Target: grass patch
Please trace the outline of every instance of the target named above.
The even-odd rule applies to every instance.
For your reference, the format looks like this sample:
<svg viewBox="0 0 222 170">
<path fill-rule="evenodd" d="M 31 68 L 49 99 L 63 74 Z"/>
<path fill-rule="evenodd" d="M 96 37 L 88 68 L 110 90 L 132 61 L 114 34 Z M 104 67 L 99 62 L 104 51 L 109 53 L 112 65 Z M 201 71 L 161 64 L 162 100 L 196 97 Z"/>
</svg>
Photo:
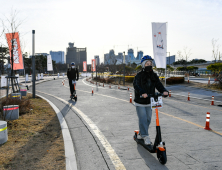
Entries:
<svg viewBox="0 0 222 170">
<path fill-rule="evenodd" d="M 35 169 L 65 169 L 65 159 L 64 144 L 60 125 L 56 114 L 50 105 L 44 100 L 40 98 L 31 99 L 31 94 L 24 98 L 29 99 L 32 109 L 25 113 L 20 116 L 19 119 L 15 120 L 8 121 L 8 141 L 4 144 L 0 146 L 0 169 L 14 169 L 18 170 Z"/>
</svg>

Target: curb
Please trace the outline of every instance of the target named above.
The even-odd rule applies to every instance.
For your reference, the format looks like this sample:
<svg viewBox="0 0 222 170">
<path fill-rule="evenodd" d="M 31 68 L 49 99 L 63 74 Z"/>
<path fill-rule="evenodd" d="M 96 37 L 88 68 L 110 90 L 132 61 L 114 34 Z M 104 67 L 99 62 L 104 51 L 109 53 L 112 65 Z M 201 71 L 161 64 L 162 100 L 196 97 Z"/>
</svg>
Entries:
<svg viewBox="0 0 222 170">
<path fill-rule="evenodd" d="M 51 101 L 44 97 L 36 94 L 36 95 L 40 97 L 49 103 L 56 113 L 57 116 L 60 123 L 61 129 L 62 129 L 62 133 L 64 141 L 64 146 L 66 161 L 66 170 L 77 170 L 77 161 L 75 152 L 76 154 L 74 147 L 73 148 L 73 143 L 68 126 L 65 120 L 65 119 L 60 111 Z"/>
</svg>

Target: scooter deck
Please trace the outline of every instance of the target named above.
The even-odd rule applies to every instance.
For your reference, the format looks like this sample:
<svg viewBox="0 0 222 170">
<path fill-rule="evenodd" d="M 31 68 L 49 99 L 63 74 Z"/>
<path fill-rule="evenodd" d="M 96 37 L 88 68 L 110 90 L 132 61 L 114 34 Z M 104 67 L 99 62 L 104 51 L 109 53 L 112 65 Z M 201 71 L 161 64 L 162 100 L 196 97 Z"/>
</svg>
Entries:
<svg viewBox="0 0 222 170">
<path fill-rule="evenodd" d="M 146 145 L 144 144 L 144 140 L 142 139 L 137 139 L 137 137 L 138 136 L 134 135 L 134 139 L 137 143 L 141 145 L 150 152 L 153 153 L 155 153 L 157 151 L 153 149 L 153 145 L 152 144 L 150 145 Z"/>
</svg>

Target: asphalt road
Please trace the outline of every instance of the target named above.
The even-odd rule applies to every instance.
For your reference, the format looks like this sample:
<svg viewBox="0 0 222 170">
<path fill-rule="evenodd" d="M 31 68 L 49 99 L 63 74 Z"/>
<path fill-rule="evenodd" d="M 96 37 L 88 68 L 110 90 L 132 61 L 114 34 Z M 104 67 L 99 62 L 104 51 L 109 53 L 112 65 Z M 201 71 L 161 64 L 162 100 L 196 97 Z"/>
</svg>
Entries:
<svg viewBox="0 0 222 170">
<path fill-rule="evenodd" d="M 168 160 L 166 165 L 161 165 L 157 159 L 156 154 L 150 153 L 133 140 L 134 130 L 138 129 L 138 121 L 135 106 L 129 102 L 130 93 L 133 93 L 133 88 L 129 91 L 117 88 L 112 86 L 112 89 L 105 85 L 105 87 L 97 87 L 91 84 L 84 79 L 80 79 L 77 83 L 77 89 L 78 101 L 74 102 L 69 99 L 69 89 L 67 79 L 63 87 L 60 79 L 46 82 L 36 85 L 37 94 L 41 95 L 52 101 L 61 111 L 65 118 L 70 130 L 76 153 L 78 169 L 88 170 L 113 169 L 126 169 L 133 170 L 138 169 L 142 170 L 149 169 L 173 170 L 198 169 L 221 169 L 222 165 L 221 158 L 222 160 L 222 108 L 217 106 L 211 106 L 209 100 L 214 92 L 209 91 L 205 91 L 184 86 L 171 86 L 167 88 L 172 90 L 172 97 L 163 99 L 164 104 L 163 108 L 159 109 L 159 115 L 163 141 L 166 143 L 167 157 Z M 153 111 L 152 121 L 149 131 L 152 141 L 154 141 L 156 132 L 155 117 L 155 112 Z M 206 122 L 206 112 L 210 112 L 210 126 L 213 131 L 208 131 L 203 129 Z M 188 102 L 186 94 L 191 93 L 191 101 Z M 217 93 L 217 100 L 222 99 L 222 95 Z M 195 94 L 200 99 L 192 98 Z M 70 103 L 61 102 L 61 99 Z M 92 86 L 94 91 L 92 96 Z"/>
</svg>

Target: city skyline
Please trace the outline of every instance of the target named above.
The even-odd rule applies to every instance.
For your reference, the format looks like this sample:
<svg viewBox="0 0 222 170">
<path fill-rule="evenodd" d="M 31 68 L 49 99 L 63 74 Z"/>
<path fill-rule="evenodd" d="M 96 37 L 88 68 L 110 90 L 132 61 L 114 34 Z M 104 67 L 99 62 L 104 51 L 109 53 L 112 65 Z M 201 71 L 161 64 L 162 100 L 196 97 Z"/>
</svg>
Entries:
<svg viewBox="0 0 222 170">
<path fill-rule="evenodd" d="M 9 18 L 11 11 L 16 10 L 18 11 L 17 19 L 23 21 L 19 28 L 20 38 L 24 45 L 22 51 L 32 55 L 32 30 L 36 30 L 35 45 L 35 53 L 41 53 L 51 51 L 66 51 L 67 43 L 73 41 L 77 47 L 87 47 L 87 60 L 88 65 L 95 55 L 99 55 L 101 59 L 100 63 L 104 62 L 103 57 L 109 50 L 113 49 L 117 54 L 132 48 L 135 54 L 139 51 L 143 51 L 143 55 L 149 55 L 153 56 L 152 37 L 151 22 L 167 22 L 167 50 L 172 55 L 176 55 L 176 60 L 178 60 L 177 53 L 179 50 L 183 52 L 184 47 L 192 51 L 189 60 L 197 59 L 213 60 L 212 53 L 212 39 L 219 39 L 216 45 L 222 45 L 221 34 L 222 23 L 218 22 L 222 19 L 221 11 L 222 1 L 215 1 L 203 0 L 193 1 L 189 0 L 185 1 L 179 1 L 173 0 L 167 1 L 161 0 L 153 1 L 147 0 L 129 1 L 125 0 L 119 1 L 115 0 L 105 2 L 101 0 L 91 1 L 86 0 L 80 1 L 63 0 L 65 1 L 53 0 L 33 2 L 25 0 L 18 1 L 17 0 L 7 1 L 0 8 L 0 18 L 4 20 L 6 15 Z M 4 36 L 0 38 L 0 44 L 7 45 Z M 77 7 L 73 11 L 73 6 Z M 116 12 L 111 12 L 114 8 Z M 74 19 L 75 22 L 69 22 Z M 221 46 L 218 50 L 222 50 Z M 0 32 L 2 27 L 0 25 Z"/>
</svg>

